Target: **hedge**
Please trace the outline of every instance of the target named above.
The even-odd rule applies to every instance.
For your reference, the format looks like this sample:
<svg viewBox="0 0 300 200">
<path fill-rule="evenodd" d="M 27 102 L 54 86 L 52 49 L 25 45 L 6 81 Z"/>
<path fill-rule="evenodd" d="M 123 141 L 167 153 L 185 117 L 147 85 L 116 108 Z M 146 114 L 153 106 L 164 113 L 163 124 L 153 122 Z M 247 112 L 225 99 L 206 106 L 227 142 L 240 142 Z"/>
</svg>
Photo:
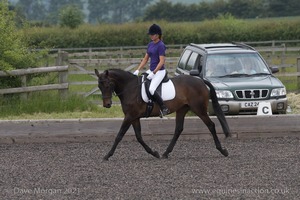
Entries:
<svg viewBox="0 0 300 200">
<path fill-rule="evenodd" d="M 253 20 L 223 19 L 217 19 L 198 22 L 193 22 L 171 23 L 164 21 L 156 22 L 163 28 L 163 39 L 167 45 L 175 44 L 202 43 L 237 41 L 258 41 L 281 40 L 291 40 L 300 39 L 300 23 L 299 16 L 295 18 L 261 19 Z M 140 23 L 131 23 L 116 25 L 103 24 L 97 25 L 83 25 L 76 29 L 63 28 L 59 27 L 31 28 L 26 31 L 27 35 L 30 40 L 32 45 L 37 48 L 74 48 L 97 47 L 128 46 L 141 46 L 147 44 L 149 41 L 147 34 L 148 27 L 154 22 L 144 22 Z"/>
</svg>

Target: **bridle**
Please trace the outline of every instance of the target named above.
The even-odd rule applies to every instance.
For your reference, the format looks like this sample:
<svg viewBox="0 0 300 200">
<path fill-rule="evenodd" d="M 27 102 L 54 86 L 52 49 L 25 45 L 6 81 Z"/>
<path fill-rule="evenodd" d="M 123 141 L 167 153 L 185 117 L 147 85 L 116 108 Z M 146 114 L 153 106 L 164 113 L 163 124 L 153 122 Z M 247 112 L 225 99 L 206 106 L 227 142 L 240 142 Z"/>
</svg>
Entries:
<svg viewBox="0 0 300 200">
<path fill-rule="evenodd" d="M 114 86 L 113 82 L 112 82 L 108 79 L 104 79 L 106 80 L 98 80 L 98 84 L 100 85 L 100 83 L 103 83 L 106 88 L 105 84 L 108 84 L 110 89 L 110 95 L 103 96 L 105 95 L 102 94 L 102 90 L 101 92 L 101 96 L 102 100 L 107 99 L 111 99 L 113 95 L 112 95 L 114 92 Z"/>
<path fill-rule="evenodd" d="M 103 96 L 101 93 L 102 99 L 102 100 L 105 99 L 111 99 L 113 96 L 114 93 L 114 96 L 118 96 L 126 92 L 126 90 L 121 91 L 123 92 L 116 93 L 114 90 L 115 85 L 112 81 L 111 82 L 109 78 L 108 78 L 104 80 L 100 80 L 98 81 L 100 85 L 101 81 L 103 83 L 109 84 L 110 86 L 110 95 Z M 138 82 L 138 84 L 133 86 L 132 88 L 134 87 L 138 87 L 142 85 L 146 80 L 146 78 L 144 81 L 140 81 L 139 77 L 138 79 L 139 84 Z"/>
</svg>

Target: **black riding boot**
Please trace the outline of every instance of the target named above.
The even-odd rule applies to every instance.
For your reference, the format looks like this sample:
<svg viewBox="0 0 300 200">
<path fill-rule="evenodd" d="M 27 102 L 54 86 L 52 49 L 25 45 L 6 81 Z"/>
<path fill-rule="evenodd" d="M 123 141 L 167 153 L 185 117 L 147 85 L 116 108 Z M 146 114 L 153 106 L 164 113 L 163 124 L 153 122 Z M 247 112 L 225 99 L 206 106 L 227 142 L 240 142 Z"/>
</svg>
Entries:
<svg viewBox="0 0 300 200">
<path fill-rule="evenodd" d="M 161 113 L 163 116 L 169 114 L 170 112 L 169 110 L 164 103 L 160 95 L 156 92 L 154 92 L 154 94 L 152 96 L 153 100 L 160 106 Z"/>
</svg>

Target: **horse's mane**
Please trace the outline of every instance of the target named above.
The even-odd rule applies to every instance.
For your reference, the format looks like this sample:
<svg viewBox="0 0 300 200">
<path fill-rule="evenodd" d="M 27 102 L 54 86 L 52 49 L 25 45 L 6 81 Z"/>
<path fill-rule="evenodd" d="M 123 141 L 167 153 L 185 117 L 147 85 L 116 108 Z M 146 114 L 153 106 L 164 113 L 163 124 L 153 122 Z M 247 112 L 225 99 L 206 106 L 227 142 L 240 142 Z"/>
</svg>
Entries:
<svg viewBox="0 0 300 200">
<path fill-rule="evenodd" d="M 131 72 L 123 70 L 124 69 L 120 69 L 116 68 L 118 69 L 110 69 L 107 71 L 111 72 L 120 73 L 130 75 L 132 76 L 133 74 Z"/>
<path fill-rule="evenodd" d="M 112 74 L 119 77 L 122 77 L 122 79 L 131 79 L 136 76 L 131 73 L 131 72 L 123 70 L 124 69 L 109 69 L 108 72 L 110 74 Z"/>
</svg>

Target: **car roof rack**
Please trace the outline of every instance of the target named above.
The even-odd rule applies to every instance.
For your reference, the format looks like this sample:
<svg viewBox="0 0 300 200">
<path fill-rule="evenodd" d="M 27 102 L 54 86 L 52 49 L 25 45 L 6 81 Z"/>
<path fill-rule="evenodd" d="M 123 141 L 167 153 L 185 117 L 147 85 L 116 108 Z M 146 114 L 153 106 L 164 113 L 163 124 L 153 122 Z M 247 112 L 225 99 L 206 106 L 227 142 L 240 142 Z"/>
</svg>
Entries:
<svg viewBox="0 0 300 200">
<path fill-rule="evenodd" d="M 190 45 L 196 47 L 205 51 L 206 51 L 206 48 L 204 48 L 198 44 L 192 43 L 190 43 Z"/>
<path fill-rule="evenodd" d="M 231 43 L 240 47 L 246 48 L 249 49 L 254 50 L 256 49 L 244 43 L 240 42 L 233 42 Z"/>
<path fill-rule="evenodd" d="M 200 44 L 190 43 L 190 46 L 192 46 L 200 49 L 206 52 L 210 49 L 224 48 L 228 47 L 226 48 L 239 47 L 245 49 L 255 50 L 254 48 L 250 46 L 245 44 L 246 43 L 233 42 L 229 43 L 223 43 L 220 45 L 219 46 L 217 42 L 215 45 L 207 44 Z M 205 46 L 206 45 L 208 46 Z"/>
</svg>

